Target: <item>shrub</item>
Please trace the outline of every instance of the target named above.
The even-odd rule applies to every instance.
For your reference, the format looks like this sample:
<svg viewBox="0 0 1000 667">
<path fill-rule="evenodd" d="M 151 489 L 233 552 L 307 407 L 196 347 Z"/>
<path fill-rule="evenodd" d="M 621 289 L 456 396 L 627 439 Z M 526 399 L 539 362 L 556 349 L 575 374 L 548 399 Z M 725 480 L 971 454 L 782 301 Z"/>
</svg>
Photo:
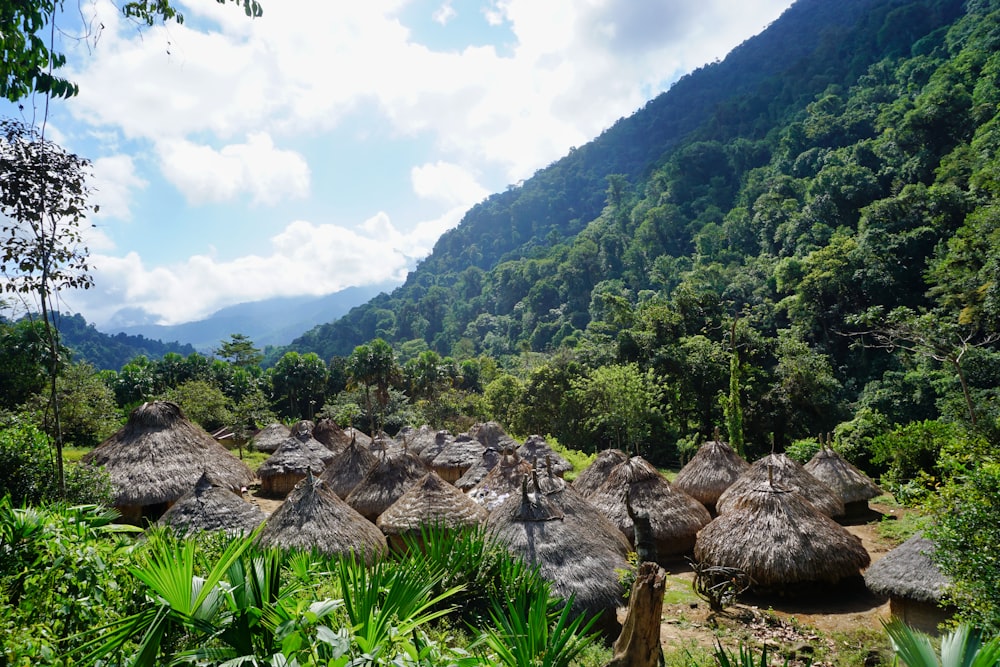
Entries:
<svg viewBox="0 0 1000 667">
<path fill-rule="evenodd" d="M 820 447 L 818 441 L 814 438 L 806 438 L 793 441 L 790 445 L 785 448 L 785 454 L 790 458 L 798 462 L 803 464 L 807 462 L 819 451 Z"/>
<path fill-rule="evenodd" d="M 0 496 L 9 495 L 13 505 L 36 504 L 47 498 L 54 496 L 57 490 L 53 455 L 45 434 L 34 425 L 17 419 L 10 425 L 0 430 Z"/>
</svg>

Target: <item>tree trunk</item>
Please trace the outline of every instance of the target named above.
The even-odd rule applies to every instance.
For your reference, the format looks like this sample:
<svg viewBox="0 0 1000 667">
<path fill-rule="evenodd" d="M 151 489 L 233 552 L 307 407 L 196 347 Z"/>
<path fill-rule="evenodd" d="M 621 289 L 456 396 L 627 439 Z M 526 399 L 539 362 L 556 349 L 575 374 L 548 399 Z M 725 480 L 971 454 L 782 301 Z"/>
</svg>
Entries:
<svg viewBox="0 0 1000 667">
<path fill-rule="evenodd" d="M 643 562 L 639 567 L 635 581 L 629 597 L 629 605 L 621 633 L 613 647 L 613 659 L 604 667 L 655 667 L 664 665 L 664 658 L 660 641 L 660 631 L 665 582 L 665 571 L 655 563 Z"/>
</svg>

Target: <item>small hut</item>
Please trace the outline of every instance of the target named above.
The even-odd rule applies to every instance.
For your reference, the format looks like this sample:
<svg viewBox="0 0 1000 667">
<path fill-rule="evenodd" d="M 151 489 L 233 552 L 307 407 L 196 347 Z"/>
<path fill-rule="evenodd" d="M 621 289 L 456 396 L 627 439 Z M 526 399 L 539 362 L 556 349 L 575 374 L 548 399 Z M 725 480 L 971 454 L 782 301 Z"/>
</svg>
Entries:
<svg viewBox="0 0 1000 667">
<path fill-rule="evenodd" d="M 277 449 L 284 440 L 290 437 L 291 433 L 287 427 L 280 423 L 272 423 L 256 433 L 251 440 L 250 448 L 256 451 L 272 453 Z"/>
<path fill-rule="evenodd" d="M 573 467 L 566 459 L 552 449 L 541 435 L 531 435 L 517 450 L 521 458 L 533 463 L 536 468 L 546 471 L 550 469 L 557 475 L 561 477 L 567 472 L 571 471 Z"/>
<path fill-rule="evenodd" d="M 312 432 L 312 437 L 331 450 L 338 453 L 349 445 L 351 441 L 351 436 L 344 430 L 340 428 L 338 424 L 329 418 L 323 418 L 317 422 Z"/>
<path fill-rule="evenodd" d="M 853 535 L 831 518 L 819 511 L 796 491 L 766 481 L 733 497 L 729 507 L 699 533 L 694 550 L 694 557 L 699 563 L 742 570 L 749 578 L 751 591 L 763 594 L 773 593 L 792 594 L 814 590 L 816 586 L 827 586 L 855 577 L 869 564 L 870 558 L 859 538 Z"/>
<path fill-rule="evenodd" d="M 598 453 L 594 461 L 573 480 L 572 485 L 583 497 L 588 497 L 600 487 L 607 479 L 609 473 L 616 466 L 628 460 L 628 456 L 622 451 L 618 449 L 607 449 Z"/>
<path fill-rule="evenodd" d="M 514 555 L 523 557 L 529 565 L 538 567 L 540 575 L 552 583 L 554 593 L 564 598 L 574 596 L 573 611 L 589 617 L 602 614 L 596 625 L 610 641 L 619 634 L 621 628 L 615 611 L 623 602 L 623 588 L 618 576 L 619 571 L 627 568 L 626 556 L 630 548 L 625 536 L 568 484 L 542 485 L 543 491 L 538 490 L 537 483 L 531 484 L 535 490 L 529 492 L 529 478 L 524 477 L 520 488 L 490 514 L 486 524 L 487 531 Z"/>
<path fill-rule="evenodd" d="M 634 456 L 610 470 L 605 483 L 587 498 L 601 513 L 623 532 L 630 542 L 638 548 L 634 516 L 648 517 L 651 533 L 648 537 L 655 549 L 658 562 L 662 564 L 674 557 L 689 553 L 694 546 L 696 534 L 712 520 L 704 505 L 671 484 L 658 470 L 642 457 Z"/>
<path fill-rule="evenodd" d="M 183 496 L 160 517 L 159 523 L 170 527 L 179 534 L 220 531 L 230 535 L 250 534 L 265 519 L 265 515 L 258 506 L 247 501 L 240 495 L 217 483 L 207 470 L 201 476 L 192 490 Z"/>
<path fill-rule="evenodd" d="M 324 471 L 325 464 L 307 443 L 294 436 L 289 436 L 278 448 L 275 452 L 258 467 L 257 474 L 261 482 L 260 491 L 261 495 L 276 498 L 284 498 L 309 472 L 317 476 Z"/>
<path fill-rule="evenodd" d="M 359 556 L 369 563 L 388 552 L 384 535 L 370 522 L 366 520 L 326 487 L 324 482 L 310 474 L 298 484 L 274 513 L 266 519 L 264 527 L 259 535 L 259 540 L 262 545 L 305 551 L 315 550 L 328 555 L 348 555 Z"/>
<path fill-rule="evenodd" d="M 721 441 L 716 430 L 715 438 L 703 444 L 692 459 L 680 470 L 673 482 L 675 486 L 705 505 L 709 512 L 715 514 L 717 500 L 750 466 L 729 444 Z"/>
<path fill-rule="evenodd" d="M 312 422 L 304 420 L 298 422 L 290 427 L 291 437 L 301 442 L 304 446 L 324 463 L 324 465 L 334 458 L 336 452 L 313 437 L 314 426 Z"/>
<path fill-rule="evenodd" d="M 485 449 L 484 445 L 478 440 L 467 434 L 460 434 L 436 455 L 429 465 L 441 478 L 450 483 L 457 481 L 464 473 L 481 460 Z"/>
<path fill-rule="evenodd" d="M 864 517 L 870 513 L 868 501 L 883 493 L 876 483 L 856 467 L 841 457 L 835 450 L 823 445 L 820 450 L 803 467 L 817 479 L 825 484 L 843 501 L 845 509 L 844 515 L 846 519 Z"/>
<path fill-rule="evenodd" d="M 328 488 L 342 499 L 346 498 L 354 488 L 358 485 L 368 472 L 378 464 L 379 460 L 368 448 L 358 444 L 353 438 L 349 445 L 333 458 L 322 473 L 322 477 Z"/>
<path fill-rule="evenodd" d="M 165 401 L 154 401 L 143 404 L 132 411 L 125 426 L 83 457 L 82 461 L 89 465 L 104 466 L 110 477 L 114 493 L 113 506 L 121 513 L 123 522 L 138 523 L 145 519 L 156 520 L 176 501 L 194 487 L 204 471 L 211 471 L 218 483 L 236 492 L 254 482 L 253 472 L 202 429 L 186 419 L 177 404 Z"/>
<path fill-rule="evenodd" d="M 410 487 L 430 471 L 417 457 L 409 453 L 396 457 L 379 459 L 374 467 L 372 467 L 344 500 L 359 513 L 373 523 L 377 520 L 378 516 L 401 497 Z"/>
<path fill-rule="evenodd" d="M 864 574 L 865 583 L 870 591 L 877 595 L 889 598 L 891 615 L 900 619 L 910 626 L 924 632 L 937 635 L 940 624 L 950 619 L 956 610 L 942 601 L 951 581 L 939 568 L 932 558 L 935 548 L 934 542 L 917 533 L 870 566 Z"/>
<path fill-rule="evenodd" d="M 419 540 L 423 527 L 432 526 L 452 530 L 481 525 L 485 522 L 489 512 L 467 497 L 462 491 L 441 479 L 439 475 L 431 471 L 413 485 L 378 517 L 376 524 L 387 536 L 390 546 L 400 551 L 405 550 L 404 535 Z"/>
<path fill-rule="evenodd" d="M 523 459 L 515 452 L 505 452 L 497 463 L 478 484 L 468 491 L 469 497 L 486 508 L 486 510 L 491 512 L 511 496 L 518 493 L 524 479 L 530 476 L 532 469 L 531 464 Z"/>
<path fill-rule="evenodd" d="M 501 457 L 500 451 L 491 446 L 487 446 L 478 462 L 471 467 L 454 483 L 455 487 L 463 491 L 469 491 L 482 481 L 485 477 L 499 461 Z"/>
<path fill-rule="evenodd" d="M 844 503 L 828 486 L 813 476 L 800 464 L 783 453 L 777 454 L 772 453 L 753 463 L 719 498 L 716 505 L 717 512 L 721 515 L 727 512 L 729 507 L 740 494 L 770 484 L 769 480 L 773 480 L 773 484 L 796 492 L 811 503 L 820 511 L 828 516 L 835 517 L 844 515 Z"/>
</svg>

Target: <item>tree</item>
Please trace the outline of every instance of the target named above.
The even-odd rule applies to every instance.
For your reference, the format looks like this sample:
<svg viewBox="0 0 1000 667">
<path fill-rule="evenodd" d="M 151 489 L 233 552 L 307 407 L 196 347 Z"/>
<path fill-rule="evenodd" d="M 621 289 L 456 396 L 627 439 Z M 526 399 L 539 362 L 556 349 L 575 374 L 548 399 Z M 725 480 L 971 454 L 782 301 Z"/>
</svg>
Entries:
<svg viewBox="0 0 1000 667">
<path fill-rule="evenodd" d="M 385 412 L 390 399 L 389 390 L 392 384 L 398 377 L 399 371 L 392 348 L 384 339 L 377 338 L 368 344 L 357 346 L 348 359 L 348 369 L 353 386 L 363 388 L 370 419 L 371 435 L 376 434 L 375 408 L 377 404 L 380 422 L 384 420 Z"/>
<path fill-rule="evenodd" d="M 221 390 L 211 383 L 203 380 L 189 380 L 167 392 L 166 398 L 178 404 L 187 418 L 201 426 L 205 430 L 210 432 L 228 424 L 232 421 L 232 415 L 229 408 L 229 402 Z"/>
<path fill-rule="evenodd" d="M 48 375 L 59 487 L 63 490 L 62 440 L 56 382 L 60 362 L 57 330 L 52 320 L 54 299 L 60 290 L 67 288 L 88 289 L 92 284 L 80 227 L 92 207 L 88 202 L 89 191 L 86 185 L 88 161 L 64 150 L 21 122 L 9 119 L 0 121 L 0 212 L 4 216 L 0 225 L 2 252 L 0 256 L 0 271 L 5 277 L 5 289 L 37 300 L 48 349 Z"/>
<path fill-rule="evenodd" d="M 94 447 L 111 435 L 122 425 L 113 390 L 104 383 L 89 363 L 82 362 L 68 365 L 56 379 L 59 396 L 62 433 L 65 441 L 79 447 Z M 47 399 L 39 394 L 29 403 L 29 407 L 37 413 L 36 422 L 51 434 L 51 425 L 47 419 Z"/>
<path fill-rule="evenodd" d="M 323 407 L 328 373 L 325 363 L 314 353 L 299 354 L 293 350 L 285 354 L 270 371 L 271 380 L 275 398 L 287 406 L 287 412 L 281 411 L 285 416 L 312 419 L 317 409 Z M 303 412 L 303 408 L 309 406 L 308 415 Z"/>
<path fill-rule="evenodd" d="M 653 422 L 661 417 L 660 405 L 663 392 L 650 372 L 642 372 L 636 364 L 632 364 L 603 366 L 596 369 L 586 377 L 573 381 L 573 389 L 578 395 L 579 402 L 590 407 L 590 414 L 585 421 L 589 427 L 604 434 L 617 448 L 638 454 L 640 444 L 651 434 Z"/>
<path fill-rule="evenodd" d="M 228 341 L 222 341 L 220 346 L 213 350 L 214 354 L 222 359 L 226 360 L 236 366 L 242 367 L 259 365 L 263 359 L 260 349 L 256 348 L 249 337 L 241 333 L 232 333 Z"/>
</svg>

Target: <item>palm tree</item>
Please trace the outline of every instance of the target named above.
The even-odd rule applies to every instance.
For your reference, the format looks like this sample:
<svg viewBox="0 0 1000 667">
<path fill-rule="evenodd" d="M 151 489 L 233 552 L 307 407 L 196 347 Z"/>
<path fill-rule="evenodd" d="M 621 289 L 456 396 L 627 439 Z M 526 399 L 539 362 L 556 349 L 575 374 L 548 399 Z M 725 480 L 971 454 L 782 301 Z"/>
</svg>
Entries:
<svg viewBox="0 0 1000 667">
<path fill-rule="evenodd" d="M 942 637 L 940 645 L 940 655 L 935 652 L 930 639 L 927 635 L 913 630 L 899 619 L 895 619 L 883 624 L 892 641 L 894 650 L 898 658 L 908 667 L 998 667 L 1000 663 L 1000 636 L 992 638 L 984 643 L 979 633 L 964 623 Z"/>
</svg>

